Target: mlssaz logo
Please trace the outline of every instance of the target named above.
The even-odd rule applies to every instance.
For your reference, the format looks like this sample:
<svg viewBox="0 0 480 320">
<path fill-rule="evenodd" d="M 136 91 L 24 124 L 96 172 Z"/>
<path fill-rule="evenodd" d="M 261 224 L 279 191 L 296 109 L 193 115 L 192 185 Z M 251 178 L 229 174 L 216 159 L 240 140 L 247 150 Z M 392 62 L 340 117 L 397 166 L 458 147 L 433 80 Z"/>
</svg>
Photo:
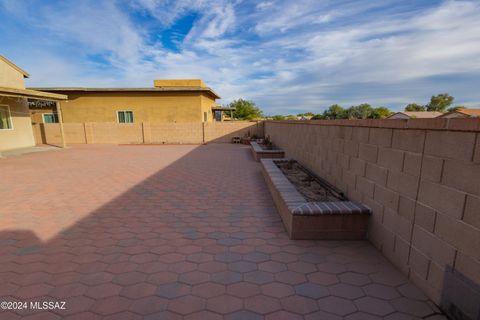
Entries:
<svg viewBox="0 0 480 320">
<path fill-rule="evenodd" d="M 30 309 L 41 310 L 66 310 L 65 304 L 67 304 L 63 301 L 58 302 L 52 301 L 31 301 L 30 304 Z"/>
</svg>

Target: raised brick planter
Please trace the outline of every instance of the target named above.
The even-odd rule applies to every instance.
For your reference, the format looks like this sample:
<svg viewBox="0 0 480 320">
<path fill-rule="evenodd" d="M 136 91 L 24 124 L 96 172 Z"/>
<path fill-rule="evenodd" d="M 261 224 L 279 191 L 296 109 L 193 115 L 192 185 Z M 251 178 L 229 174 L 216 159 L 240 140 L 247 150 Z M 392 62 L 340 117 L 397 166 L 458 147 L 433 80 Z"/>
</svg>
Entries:
<svg viewBox="0 0 480 320">
<path fill-rule="evenodd" d="M 253 156 L 256 161 L 260 161 L 260 159 L 273 159 L 284 158 L 284 151 L 280 149 L 276 149 L 268 150 L 264 149 L 256 142 L 252 141 L 251 143 L 252 151 Z"/>
<path fill-rule="evenodd" d="M 287 231 L 291 239 L 316 239 L 339 240 L 350 240 L 365 239 L 366 237 L 369 216 L 371 212 L 370 208 L 362 204 L 350 201 L 314 202 L 309 202 L 298 192 L 296 188 L 276 165 L 275 160 L 269 159 L 261 159 L 262 171 L 268 187 L 272 195 L 275 204 Z"/>
</svg>

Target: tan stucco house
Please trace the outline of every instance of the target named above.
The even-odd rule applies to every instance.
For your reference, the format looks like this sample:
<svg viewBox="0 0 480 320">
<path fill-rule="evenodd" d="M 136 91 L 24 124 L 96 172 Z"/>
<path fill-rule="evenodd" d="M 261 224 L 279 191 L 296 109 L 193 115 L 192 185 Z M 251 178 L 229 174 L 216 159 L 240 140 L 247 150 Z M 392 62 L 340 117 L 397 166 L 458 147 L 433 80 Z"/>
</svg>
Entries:
<svg viewBox="0 0 480 320">
<path fill-rule="evenodd" d="M 203 81 L 198 79 L 189 80 L 154 80 L 154 87 L 146 88 L 35 88 L 35 89 L 58 94 L 68 95 L 68 101 L 61 102 L 62 116 L 65 123 L 107 122 L 126 123 L 137 123 L 148 122 L 152 123 L 173 122 L 210 122 L 214 120 L 214 114 L 216 106 L 215 100 L 221 98 L 211 88 L 207 87 Z M 50 106 L 31 104 L 32 122 L 39 123 L 59 122 Z"/>
<path fill-rule="evenodd" d="M 438 117 L 442 115 L 444 113 L 433 111 L 416 111 L 412 112 L 408 111 L 402 111 L 404 112 L 399 112 L 395 113 L 387 118 L 388 119 L 429 119 Z"/>
<path fill-rule="evenodd" d="M 0 151 L 34 146 L 35 142 L 33 134 L 29 109 L 27 99 L 43 100 L 54 101 L 65 100 L 68 98 L 64 95 L 25 89 L 24 79 L 29 77 L 29 74 L 10 61 L 6 58 L 0 55 Z"/>
</svg>

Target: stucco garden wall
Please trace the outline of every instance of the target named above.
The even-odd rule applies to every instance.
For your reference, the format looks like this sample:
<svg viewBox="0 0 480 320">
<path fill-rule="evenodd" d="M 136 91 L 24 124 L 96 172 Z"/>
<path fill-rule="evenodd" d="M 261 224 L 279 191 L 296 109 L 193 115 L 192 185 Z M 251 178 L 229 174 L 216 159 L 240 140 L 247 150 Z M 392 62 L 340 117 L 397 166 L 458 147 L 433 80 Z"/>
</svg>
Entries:
<svg viewBox="0 0 480 320">
<path fill-rule="evenodd" d="M 269 121 L 265 122 L 265 135 L 270 137 L 276 146 L 284 150 L 287 156 L 295 159 L 345 192 L 353 200 L 360 201 L 371 207 L 373 211 L 369 227 L 369 239 L 378 249 L 436 302 L 440 304 L 452 288 L 448 283 L 450 275 L 466 280 L 467 285 L 478 288 L 480 281 L 480 119 L 430 119 L 426 120 L 379 120 Z"/>
<path fill-rule="evenodd" d="M 212 142 L 226 143 L 231 141 L 232 136 L 242 137 L 248 134 L 253 135 L 263 136 L 263 122 L 233 121 L 232 122 L 204 123 L 199 122 L 181 123 L 139 123 L 129 124 L 107 123 L 64 123 L 64 130 L 67 143 L 76 144 L 92 143 L 135 144 L 198 144 Z M 34 124 L 33 128 L 35 136 L 35 140 L 37 144 L 57 144 L 61 143 L 61 134 L 59 124 Z"/>
</svg>

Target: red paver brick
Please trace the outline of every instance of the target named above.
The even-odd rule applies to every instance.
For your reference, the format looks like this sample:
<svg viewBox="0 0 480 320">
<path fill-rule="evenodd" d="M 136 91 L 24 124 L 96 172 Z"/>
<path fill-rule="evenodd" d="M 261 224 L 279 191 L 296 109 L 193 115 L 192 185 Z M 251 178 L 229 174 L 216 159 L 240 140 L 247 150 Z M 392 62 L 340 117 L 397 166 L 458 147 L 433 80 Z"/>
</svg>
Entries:
<svg viewBox="0 0 480 320">
<path fill-rule="evenodd" d="M 85 295 L 92 298 L 97 299 L 105 298 L 108 297 L 118 295 L 118 294 L 122 288 L 121 286 L 110 283 L 104 283 L 106 284 L 101 284 L 97 286 L 91 286 L 87 291 Z"/>
<path fill-rule="evenodd" d="M 274 283 L 267 284 L 262 286 L 261 289 L 262 293 L 266 295 L 278 298 L 280 298 L 292 295 L 296 292 L 295 291 L 292 286 L 286 284 L 274 282 Z"/>
<path fill-rule="evenodd" d="M 243 305 L 242 300 L 236 297 L 228 295 L 224 295 L 209 299 L 208 300 L 207 305 L 207 309 L 218 313 L 225 314 L 233 312 L 241 309 Z"/>
<path fill-rule="evenodd" d="M 351 300 L 346 299 L 332 296 L 319 299 L 318 303 L 320 310 L 335 314 L 337 315 L 344 316 L 357 311 L 356 307 Z"/>
<path fill-rule="evenodd" d="M 325 320 L 342 320 L 345 318 L 326 312 L 322 311 L 318 311 L 316 312 L 315 312 L 305 316 L 305 320 L 316 320 L 320 319 Z"/>
<path fill-rule="evenodd" d="M 46 312 L 39 312 L 41 313 L 37 313 L 23 317 L 22 319 L 31 320 L 49 320 L 51 319 L 55 320 L 57 319 L 61 319 L 61 317 L 57 315 L 53 315 L 52 313 Z"/>
<path fill-rule="evenodd" d="M 122 312 L 104 317 L 103 320 L 141 320 L 142 318 L 142 316 L 129 311 L 124 311 Z"/>
<path fill-rule="evenodd" d="M 299 314 L 306 314 L 311 313 L 319 309 L 316 300 L 307 297 L 301 296 L 291 296 L 287 297 L 281 299 L 281 304 L 285 310 Z"/>
<path fill-rule="evenodd" d="M 300 284 L 306 282 L 306 278 L 304 274 L 302 273 L 297 272 L 293 271 L 285 271 L 283 272 L 277 273 L 275 276 L 276 281 L 292 285 L 295 285 Z"/>
<path fill-rule="evenodd" d="M 285 271 L 287 270 L 287 266 L 283 263 L 278 262 L 274 261 L 268 261 L 266 262 L 265 262 L 258 264 L 258 268 L 259 270 L 268 272 L 275 273 Z"/>
<path fill-rule="evenodd" d="M 89 287 L 83 284 L 79 283 L 72 283 L 70 284 L 64 285 L 53 288 L 49 295 L 55 298 L 60 299 L 64 298 L 80 296 L 84 294 L 87 290 Z"/>
<path fill-rule="evenodd" d="M 204 310 L 202 311 L 196 312 L 186 316 L 182 319 L 189 320 L 221 320 L 224 318 L 220 315 L 209 311 Z M 154 318 L 157 319 L 163 319 L 161 320 L 165 319 L 160 317 L 158 318 Z"/>
<path fill-rule="evenodd" d="M 245 308 L 254 312 L 261 314 L 266 314 L 274 312 L 282 309 L 281 303 L 278 299 L 267 296 L 261 295 L 257 295 L 255 296 L 251 296 L 244 301 Z"/>
<path fill-rule="evenodd" d="M 432 309 L 429 304 L 423 301 L 417 301 L 403 297 L 395 299 L 390 302 L 396 310 L 407 314 L 421 318 L 425 317 L 434 313 Z"/>
<path fill-rule="evenodd" d="M 373 283 L 375 284 L 370 284 L 364 287 L 363 288 L 364 292 L 369 296 L 387 300 L 389 300 L 400 297 L 400 295 L 395 288 L 389 286 Z"/>
<path fill-rule="evenodd" d="M 102 317 L 91 312 L 81 312 L 70 316 L 64 317 L 63 318 L 63 319 L 70 320 L 83 320 L 87 319 L 96 320 L 100 320 Z"/>
<path fill-rule="evenodd" d="M 201 298 L 194 296 L 189 295 L 181 297 L 171 300 L 168 304 L 168 309 L 174 312 L 184 315 L 203 310 L 205 307 L 205 300 Z"/>
<path fill-rule="evenodd" d="M 113 296 L 98 301 L 93 305 L 92 310 L 94 312 L 105 316 L 114 314 L 128 310 L 130 306 L 132 301 L 126 298 L 117 296 Z"/>
<path fill-rule="evenodd" d="M 298 261 L 300 262 L 289 263 L 288 265 L 288 269 L 295 272 L 302 273 L 306 274 L 316 272 L 317 270 L 316 266 L 315 265 L 311 263 L 302 262 Z"/>
<path fill-rule="evenodd" d="M 194 295 L 203 298 L 209 298 L 221 295 L 225 293 L 226 289 L 224 285 L 221 285 L 216 283 L 210 282 L 206 282 L 208 283 L 204 283 L 193 286 L 191 292 Z"/>
<path fill-rule="evenodd" d="M 379 316 L 385 316 L 395 311 L 391 304 L 386 301 L 375 298 L 369 297 L 364 297 L 354 301 L 359 310 L 365 312 Z"/>
<path fill-rule="evenodd" d="M 179 275 L 178 281 L 191 285 L 194 285 L 202 283 L 207 282 L 210 280 L 210 274 L 204 272 L 198 271 L 194 271 L 185 273 Z"/>
<path fill-rule="evenodd" d="M 159 311 L 161 312 L 151 314 L 144 317 L 143 319 L 146 320 L 159 320 L 157 319 L 166 320 L 181 320 L 184 318 L 183 317 L 179 315 L 169 311 Z"/>
<path fill-rule="evenodd" d="M 371 282 L 370 278 L 367 276 L 362 274 L 350 272 L 348 272 L 338 275 L 338 277 L 342 283 L 350 284 L 353 285 L 358 286 L 362 286 L 367 284 Z"/>
<path fill-rule="evenodd" d="M 139 283 L 125 287 L 121 290 L 120 295 L 133 299 L 137 299 L 153 295 L 154 294 L 156 290 L 156 286 L 153 285 L 148 283 Z"/>
<path fill-rule="evenodd" d="M 354 313 L 349 315 L 344 318 L 346 320 L 380 320 L 385 319 L 385 318 L 362 312 L 356 312 Z M 412 318 L 411 320 L 413 320 Z"/>
<path fill-rule="evenodd" d="M 304 318 L 303 317 L 297 314 L 296 314 L 282 310 L 270 314 L 265 317 L 266 320 L 301 320 Z"/>
<path fill-rule="evenodd" d="M 168 304 L 168 300 L 160 297 L 154 296 L 149 296 L 134 301 L 130 306 L 130 310 L 138 314 L 145 315 L 151 314 L 166 310 Z"/>
<path fill-rule="evenodd" d="M 156 294 L 160 296 L 165 298 L 172 299 L 189 294 L 191 291 L 191 286 L 185 284 L 174 282 L 166 284 L 160 285 L 159 285 L 157 289 Z"/>
<path fill-rule="evenodd" d="M 158 256 L 154 254 L 148 253 L 141 253 L 143 254 L 139 254 L 131 256 L 131 261 L 135 262 L 140 264 L 154 261 L 158 259 Z"/>
<path fill-rule="evenodd" d="M 258 285 L 250 283 L 244 282 L 241 282 L 233 284 L 227 286 L 227 292 L 228 294 L 242 298 L 251 297 L 249 296 L 254 296 L 260 293 L 260 288 Z"/>
<path fill-rule="evenodd" d="M 148 277 L 147 281 L 150 283 L 158 285 L 163 284 L 169 283 L 177 281 L 178 277 L 178 274 L 171 272 L 159 272 L 153 274 Z"/>
<path fill-rule="evenodd" d="M 25 286 L 47 282 L 53 277 L 52 275 L 45 272 L 35 272 L 33 273 L 24 274 L 20 275 L 17 275 L 10 279 L 10 281 L 16 284 L 23 286 Z"/>
<path fill-rule="evenodd" d="M 309 281 L 315 283 L 326 286 L 335 284 L 339 282 L 339 281 L 336 275 L 331 274 L 322 272 L 315 272 L 317 273 L 309 274 L 307 277 Z"/>
<path fill-rule="evenodd" d="M 46 295 L 51 291 L 53 287 L 49 285 L 42 283 L 40 284 L 30 285 L 22 287 L 17 290 L 14 295 L 18 298 L 21 299 L 32 298 Z"/>
<path fill-rule="evenodd" d="M 32 299 L 46 296 L 67 301 L 68 308 L 57 315 L 93 319 L 97 316 L 107 319 L 179 319 L 186 315 L 185 319 L 254 319 L 297 320 L 305 313 L 305 319 L 376 319 L 373 314 L 359 311 L 353 301 L 371 312 L 385 314 L 387 309 L 370 309 L 369 301 L 376 298 L 393 306 L 398 311 L 388 315 L 387 319 L 423 316 L 431 310 L 426 298 L 389 264 L 366 241 L 296 241 L 288 239 L 260 172 L 259 163 L 252 161 L 249 147 L 227 144 L 213 144 L 205 146 L 76 146 L 61 152 L 38 153 L 0 161 L 1 181 L 10 187 L 1 189 L 2 209 L 0 237 L 2 262 L 0 266 L 0 296 L 20 296 Z M 380 174 L 370 179 L 387 185 Z M 55 317 L 52 313 L 24 315 Z M 372 167 L 367 165 L 365 173 L 369 177 Z"/>
<path fill-rule="evenodd" d="M 330 295 L 329 289 L 327 289 L 327 287 L 319 285 L 312 283 L 305 283 L 295 286 L 295 290 L 297 294 L 303 296 L 308 297 L 313 299 L 317 299 Z"/>
<path fill-rule="evenodd" d="M 198 270 L 201 271 L 211 273 L 217 273 L 219 272 L 226 271 L 228 267 L 227 264 L 220 262 L 214 261 L 211 261 L 207 262 L 198 264 Z"/>
</svg>

